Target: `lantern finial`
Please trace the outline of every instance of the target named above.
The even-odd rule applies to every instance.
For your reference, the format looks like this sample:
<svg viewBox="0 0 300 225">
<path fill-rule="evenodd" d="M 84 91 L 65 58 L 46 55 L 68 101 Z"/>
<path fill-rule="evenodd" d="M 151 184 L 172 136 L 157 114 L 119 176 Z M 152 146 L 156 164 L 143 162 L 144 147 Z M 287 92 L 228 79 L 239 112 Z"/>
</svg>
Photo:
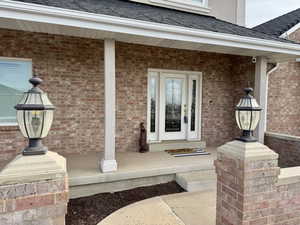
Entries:
<svg viewBox="0 0 300 225">
<path fill-rule="evenodd" d="M 44 81 L 41 79 L 35 74 L 29 81 L 33 86 L 33 87 L 37 87 L 39 85 Z"/>
<path fill-rule="evenodd" d="M 244 90 L 246 94 L 247 95 L 248 95 L 253 92 L 253 88 L 249 87 L 247 88 L 244 89 Z"/>
</svg>

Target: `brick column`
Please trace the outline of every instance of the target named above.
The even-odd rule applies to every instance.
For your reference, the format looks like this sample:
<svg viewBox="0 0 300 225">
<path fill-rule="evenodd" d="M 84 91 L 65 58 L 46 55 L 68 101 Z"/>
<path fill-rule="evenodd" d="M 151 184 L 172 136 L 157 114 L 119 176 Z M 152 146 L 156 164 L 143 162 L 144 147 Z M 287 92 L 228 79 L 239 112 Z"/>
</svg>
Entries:
<svg viewBox="0 0 300 225">
<path fill-rule="evenodd" d="M 277 207 L 275 205 L 277 193 L 276 185 L 280 171 L 278 164 L 278 155 L 267 147 L 259 143 L 245 143 L 238 141 L 233 141 L 218 148 L 218 154 L 215 163 L 217 175 L 217 220 L 216 225 L 264 225 L 271 224 L 272 216 L 272 210 Z"/>
<path fill-rule="evenodd" d="M 0 172 L 0 225 L 65 225 L 65 215 L 67 211 L 68 193 L 68 185 L 66 167 L 66 162 L 64 158 L 56 153 L 48 152 L 48 154 L 36 156 L 18 156 Z"/>
</svg>

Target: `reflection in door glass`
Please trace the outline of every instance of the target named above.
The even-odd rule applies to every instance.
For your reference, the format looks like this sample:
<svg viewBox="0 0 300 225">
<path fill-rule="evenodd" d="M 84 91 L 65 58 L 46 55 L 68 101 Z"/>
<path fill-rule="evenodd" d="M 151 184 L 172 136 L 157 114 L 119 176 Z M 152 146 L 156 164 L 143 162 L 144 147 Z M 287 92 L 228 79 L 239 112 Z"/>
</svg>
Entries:
<svg viewBox="0 0 300 225">
<path fill-rule="evenodd" d="M 179 79 L 166 79 L 165 86 L 165 94 L 166 92 L 165 101 L 165 132 L 180 132 L 181 130 L 181 122 L 182 93 L 182 89 L 183 81 Z"/>
<path fill-rule="evenodd" d="M 154 133 L 156 129 L 155 125 L 156 123 L 156 84 L 156 80 L 153 76 L 150 80 L 150 87 L 151 103 L 151 107 L 150 124 L 150 132 Z"/>
<path fill-rule="evenodd" d="M 192 96 L 191 111 L 191 131 L 195 131 L 195 127 L 196 113 L 196 80 L 193 80 L 192 83 Z"/>
</svg>

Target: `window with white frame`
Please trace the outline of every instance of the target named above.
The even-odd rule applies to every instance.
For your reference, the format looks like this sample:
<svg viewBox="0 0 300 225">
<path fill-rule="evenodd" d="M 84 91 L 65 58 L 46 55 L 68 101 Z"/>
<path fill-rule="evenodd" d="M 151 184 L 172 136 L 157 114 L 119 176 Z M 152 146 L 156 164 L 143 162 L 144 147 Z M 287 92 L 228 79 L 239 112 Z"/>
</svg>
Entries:
<svg viewBox="0 0 300 225">
<path fill-rule="evenodd" d="M 205 1 L 203 0 L 191 0 L 191 2 L 202 5 L 204 5 Z"/>
<path fill-rule="evenodd" d="M 208 13 L 210 12 L 210 8 L 208 6 L 208 0 L 165 0 L 149 0 L 150 3 L 163 6 L 177 9 L 181 10 L 194 12 L 198 13 Z M 141 1 L 139 0 L 131 0 L 134 1 Z"/>
<path fill-rule="evenodd" d="M 22 59 L 2 58 L 0 56 L 0 125 L 16 125 L 16 112 L 14 107 L 20 100 L 24 92 L 30 88 L 30 85 L 28 81 L 32 75 L 32 64 L 31 60 Z"/>
</svg>

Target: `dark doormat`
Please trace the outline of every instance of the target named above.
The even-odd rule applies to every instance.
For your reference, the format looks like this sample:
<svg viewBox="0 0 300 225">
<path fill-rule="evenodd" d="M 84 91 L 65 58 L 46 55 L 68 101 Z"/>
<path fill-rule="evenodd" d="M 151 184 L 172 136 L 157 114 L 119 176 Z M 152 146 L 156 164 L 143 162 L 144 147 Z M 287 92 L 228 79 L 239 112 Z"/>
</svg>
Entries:
<svg viewBox="0 0 300 225">
<path fill-rule="evenodd" d="M 176 182 L 171 182 L 165 184 L 133 189 L 131 190 L 113 193 L 108 193 L 100 194 L 88 197 L 73 199 L 70 200 L 68 206 L 68 212 L 66 216 L 66 225 L 96 225 L 102 220 L 109 215 L 115 211 L 121 208 L 136 202 L 146 199 L 158 196 L 176 193 L 185 192 Z"/>
</svg>

